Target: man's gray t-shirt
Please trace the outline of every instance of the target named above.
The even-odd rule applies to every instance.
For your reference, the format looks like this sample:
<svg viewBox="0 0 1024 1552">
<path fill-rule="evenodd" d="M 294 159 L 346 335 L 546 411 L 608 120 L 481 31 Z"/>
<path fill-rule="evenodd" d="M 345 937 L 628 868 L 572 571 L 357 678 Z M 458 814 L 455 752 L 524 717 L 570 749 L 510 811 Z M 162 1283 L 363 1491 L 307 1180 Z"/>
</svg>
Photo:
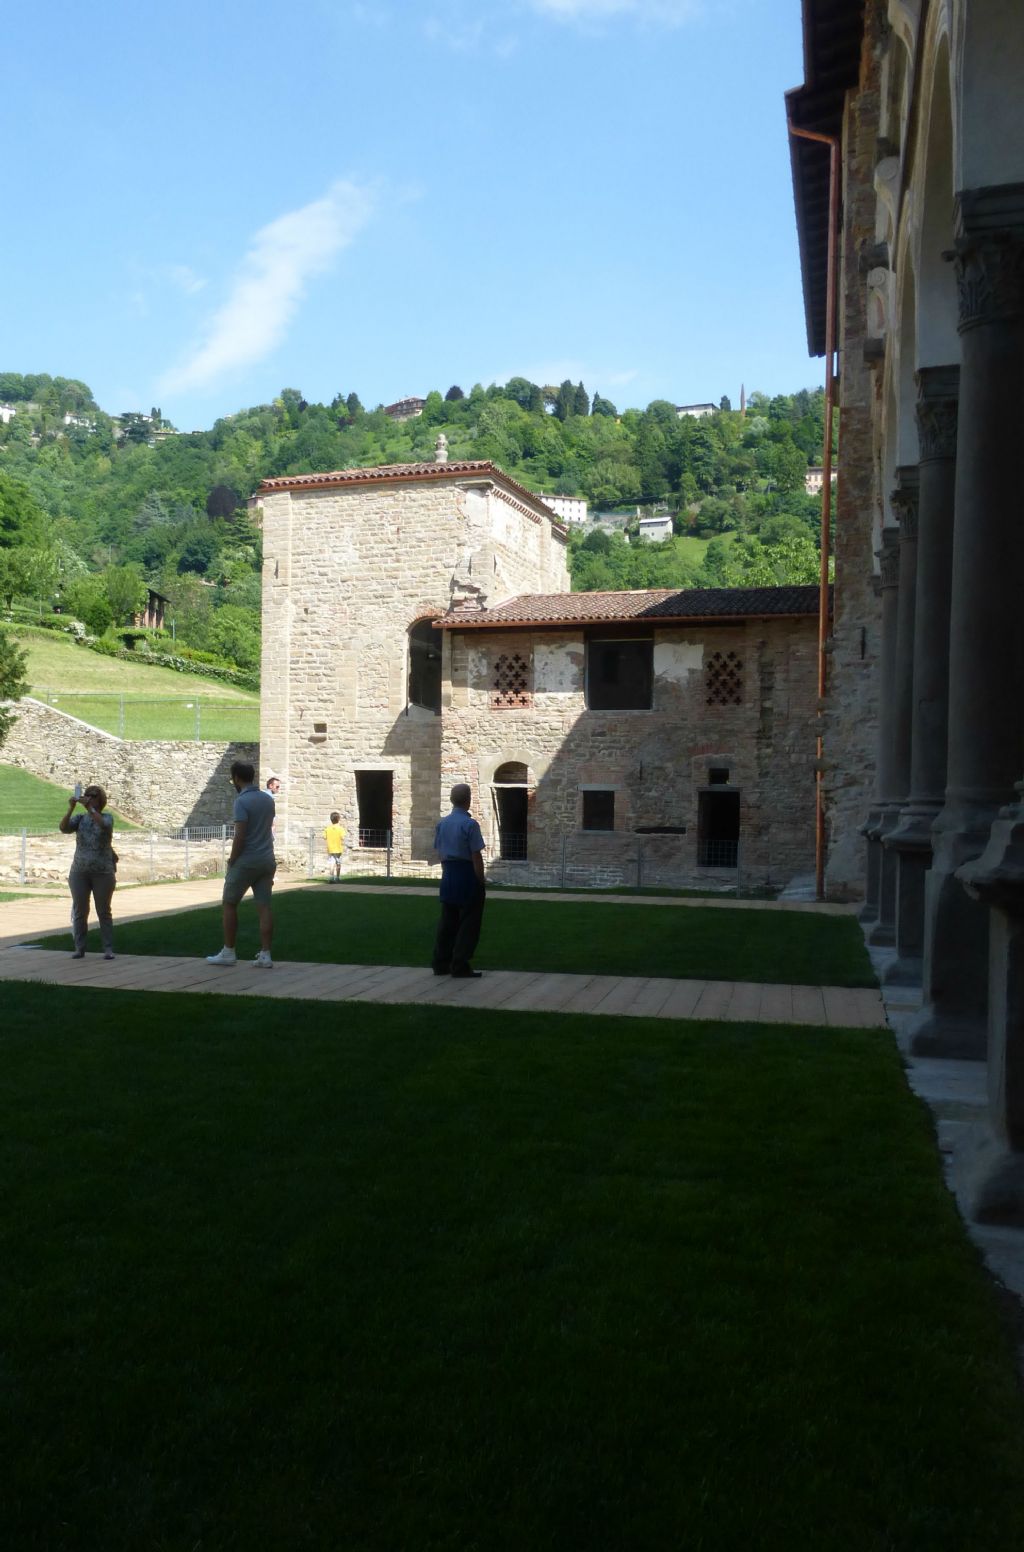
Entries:
<svg viewBox="0 0 1024 1552">
<path fill-rule="evenodd" d="M 271 794 L 252 786 L 241 789 L 236 798 L 233 811 L 233 820 L 245 822 L 247 826 L 245 842 L 239 860 L 248 863 L 274 863 L 274 853 L 272 829 L 276 811 L 274 800 Z"/>
</svg>

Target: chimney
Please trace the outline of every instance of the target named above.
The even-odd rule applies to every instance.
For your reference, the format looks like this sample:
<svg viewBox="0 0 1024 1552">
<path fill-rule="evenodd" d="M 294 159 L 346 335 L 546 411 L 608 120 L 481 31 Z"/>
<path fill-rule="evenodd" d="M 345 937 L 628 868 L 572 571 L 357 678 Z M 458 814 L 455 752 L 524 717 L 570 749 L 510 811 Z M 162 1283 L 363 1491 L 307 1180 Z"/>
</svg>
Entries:
<svg viewBox="0 0 1024 1552">
<path fill-rule="evenodd" d="M 446 464 L 448 460 L 448 445 L 446 435 L 442 432 L 436 437 L 434 463 L 440 465 Z"/>
</svg>

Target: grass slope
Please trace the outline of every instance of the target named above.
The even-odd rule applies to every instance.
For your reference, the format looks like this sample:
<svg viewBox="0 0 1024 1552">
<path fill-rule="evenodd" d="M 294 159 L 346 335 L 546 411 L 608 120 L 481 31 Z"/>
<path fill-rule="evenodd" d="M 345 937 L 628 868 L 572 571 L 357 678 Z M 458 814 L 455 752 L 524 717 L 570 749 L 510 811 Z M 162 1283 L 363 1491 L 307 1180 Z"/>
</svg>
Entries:
<svg viewBox="0 0 1024 1552">
<path fill-rule="evenodd" d="M 17 767 L 0 764 L 0 830 L 23 829 L 36 832 L 56 831 L 59 820 L 66 810 L 69 793 L 67 788 L 51 783 Z M 116 829 L 134 830 L 140 828 L 112 811 Z M 83 772 L 83 784 L 91 779 L 91 773 Z"/>
<path fill-rule="evenodd" d="M 74 991 L 8 984 L 0 1046 L 4 1191 L 0 1197 L 0 1333 L 5 1379 L 0 1425 L 6 1545 L 26 1550 L 295 1548 L 443 1552 L 702 1548 L 706 1552 L 983 1552 L 1024 1543 L 1024 1409 L 993 1296 L 942 1183 L 929 1121 L 904 1085 L 895 1048 L 874 1033 L 271 1002 L 241 1010 L 216 998 Z"/>
<path fill-rule="evenodd" d="M 259 736 L 259 695 L 211 679 L 105 657 L 60 638 L 48 639 L 11 632 L 27 655 L 30 693 L 57 692 L 57 708 L 110 732 L 133 738 L 192 738 L 195 733 L 197 698 L 201 706 L 201 732 L 204 737 L 257 741 Z M 122 728 L 120 698 L 125 697 L 125 716 Z"/>
<path fill-rule="evenodd" d="M 489 902 L 476 963 L 480 968 L 736 980 L 817 985 L 871 986 L 876 983 L 854 918 L 735 909 L 534 901 L 499 895 Z M 335 893 L 326 887 L 279 895 L 276 904 L 275 955 L 281 959 L 330 963 L 428 965 L 437 918 L 437 901 L 428 897 Z M 118 947 L 127 953 L 176 955 L 209 954 L 220 944 L 220 908 L 213 907 L 167 918 L 129 923 L 117 929 Z M 254 910 L 249 900 L 241 910 L 240 958 L 258 948 Z M 70 936 L 43 940 L 46 947 L 69 948 Z"/>
</svg>

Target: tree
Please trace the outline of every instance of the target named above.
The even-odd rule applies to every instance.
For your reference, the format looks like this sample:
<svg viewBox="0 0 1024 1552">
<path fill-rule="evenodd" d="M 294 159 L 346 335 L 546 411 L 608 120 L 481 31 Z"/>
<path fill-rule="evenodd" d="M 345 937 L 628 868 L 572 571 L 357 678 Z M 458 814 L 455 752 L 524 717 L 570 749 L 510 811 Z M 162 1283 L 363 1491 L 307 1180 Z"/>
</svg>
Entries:
<svg viewBox="0 0 1024 1552">
<path fill-rule="evenodd" d="M 258 667 L 260 655 L 260 635 L 258 625 L 250 611 L 233 604 L 226 604 L 214 610 L 207 634 L 208 648 L 214 652 L 243 668 Z"/>
<path fill-rule="evenodd" d="M 563 423 L 570 417 L 575 414 L 576 391 L 570 380 L 566 379 L 562 383 L 557 391 L 554 408 L 554 416 Z"/>
<path fill-rule="evenodd" d="M 17 644 L 0 628 L 0 745 L 4 741 L 15 719 L 15 713 L 11 704 L 21 698 L 29 688 L 27 676 L 27 659 Z"/>
<path fill-rule="evenodd" d="M 45 514 L 27 485 L 0 471 L 0 547 L 25 544 L 41 538 L 46 522 Z"/>
<path fill-rule="evenodd" d="M 617 418 L 617 410 L 612 402 L 595 392 L 592 403 L 591 410 L 592 416 L 597 416 Z"/>
<path fill-rule="evenodd" d="M 466 396 L 460 386 L 453 384 L 448 390 L 444 397 L 446 403 L 451 403 L 463 400 Z"/>
<path fill-rule="evenodd" d="M 65 608 L 70 615 L 84 623 L 93 634 L 102 635 L 115 621 L 103 579 L 98 574 L 89 574 L 75 579 L 64 591 L 62 601 Z"/>
<path fill-rule="evenodd" d="M 241 503 L 241 499 L 237 491 L 225 484 L 218 484 L 213 487 L 209 493 L 206 503 L 206 513 L 211 518 L 231 518 Z"/>
<path fill-rule="evenodd" d="M 587 416 L 590 412 L 590 402 L 589 397 L 582 381 L 580 381 L 575 390 L 573 412 L 578 416 Z"/>
<path fill-rule="evenodd" d="M 728 395 L 723 394 L 720 400 L 719 409 L 724 412 L 731 412 L 731 401 Z"/>
<path fill-rule="evenodd" d="M 141 611 L 145 605 L 147 596 L 147 587 L 138 570 L 130 565 L 107 567 L 101 575 L 115 624 L 124 625 L 131 623 L 133 616 Z"/>
</svg>

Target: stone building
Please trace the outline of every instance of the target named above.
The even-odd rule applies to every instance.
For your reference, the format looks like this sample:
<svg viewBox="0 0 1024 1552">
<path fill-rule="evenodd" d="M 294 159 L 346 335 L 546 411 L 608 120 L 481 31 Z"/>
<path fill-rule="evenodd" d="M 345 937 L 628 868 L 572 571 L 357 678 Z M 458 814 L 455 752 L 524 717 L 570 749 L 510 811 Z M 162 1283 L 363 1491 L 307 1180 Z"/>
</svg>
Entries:
<svg viewBox="0 0 1024 1552">
<path fill-rule="evenodd" d="M 567 533 L 544 503 L 488 462 L 440 462 L 271 479 L 260 488 L 264 548 L 262 762 L 282 777 L 278 831 L 298 853 L 336 807 L 368 865 L 389 853 L 395 871 L 423 872 L 431 865 L 433 831 L 449 785 L 458 778 L 473 783 L 492 875 L 539 882 L 618 882 L 638 872 L 673 883 L 710 877 L 780 885 L 813 867 L 817 588 L 570 594 L 566 564 Z"/>
<path fill-rule="evenodd" d="M 988 1059 L 992 1126 L 979 1142 L 971 1201 L 980 1215 L 1024 1219 L 1024 813 L 1021 802 L 1024 767 L 1024 611 L 1019 607 L 1024 540 L 1017 475 L 1018 404 L 1024 357 L 1024 4 L 1011 0 L 804 0 L 805 84 L 786 98 L 791 128 L 820 137 L 791 139 L 809 344 L 812 354 L 824 354 L 828 295 L 830 143 L 839 147 L 838 284 L 840 443 L 836 543 L 836 593 L 824 754 L 831 833 L 829 881 L 836 893 L 864 889 L 872 942 L 895 949 L 888 980 L 922 990 L 911 1039 L 918 1054 Z"/>
</svg>

